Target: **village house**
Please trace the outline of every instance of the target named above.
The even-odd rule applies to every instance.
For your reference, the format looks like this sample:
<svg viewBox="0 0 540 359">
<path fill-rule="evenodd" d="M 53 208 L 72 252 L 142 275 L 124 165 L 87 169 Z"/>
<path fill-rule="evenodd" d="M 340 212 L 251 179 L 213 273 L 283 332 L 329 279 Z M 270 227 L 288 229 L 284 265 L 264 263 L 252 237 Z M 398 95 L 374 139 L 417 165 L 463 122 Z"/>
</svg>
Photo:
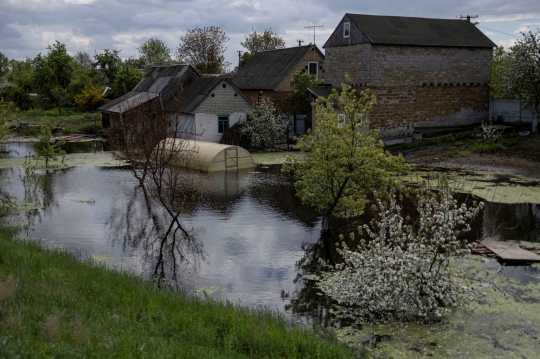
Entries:
<svg viewBox="0 0 540 359">
<path fill-rule="evenodd" d="M 410 134 L 416 130 L 476 124 L 488 118 L 489 104 L 489 86 L 493 49 L 496 45 L 468 20 L 456 20 L 352 14 L 346 13 L 324 46 L 326 61 L 325 82 L 338 89 L 344 81 L 344 73 L 348 74 L 352 86 L 359 90 L 371 89 L 377 98 L 377 106 L 367 115 L 372 127 L 380 129 L 382 136 L 400 136 Z M 328 89 L 319 90 L 311 89 L 315 97 L 328 94 Z"/>
<path fill-rule="evenodd" d="M 256 103 L 263 97 L 269 98 L 281 114 L 290 116 L 292 135 L 304 134 L 308 125 L 307 121 L 311 114 L 293 114 L 286 98 L 293 88 L 292 78 L 296 72 L 311 74 L 322 80 L 325 72 L 324 56 L 315 44 L 260 52 L 256 54 L 242 66 L 232 79 L 233 83 L 238 87 L 251 102 Z"/>
<path fill-rule="evenodd" d="M 105 128 L 119 126 L 121 114 L 135 109 L 148 101 L 158 101 L 163 110 L 184 123 L 183 128 L 189 128 L 190 139 L 209 142 L 219 142 L 223 133 L 231 126 L 238 122 L 246 120 L 246 113 L 252 108 L 252 104 L 232 82 L 226 76 L 201 76 L 191 65 L 175 65 L 171 66 L 156 66 L 149 69 L 141 80 L 131 92 L 98 108 L 102 114 L 102 123 Z"/>
</svg>

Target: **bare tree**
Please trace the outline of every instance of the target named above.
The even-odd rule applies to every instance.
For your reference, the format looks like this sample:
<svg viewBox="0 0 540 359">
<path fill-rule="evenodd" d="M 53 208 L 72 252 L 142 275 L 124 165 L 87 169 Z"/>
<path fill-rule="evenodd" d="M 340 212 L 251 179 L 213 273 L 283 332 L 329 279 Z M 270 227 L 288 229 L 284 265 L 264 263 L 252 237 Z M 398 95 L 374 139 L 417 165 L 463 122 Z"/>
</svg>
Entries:
<svg viewBox="0 0 540 359">
<path fill-rule="evenodd" d="M 226 50 L 226 43 L 229 39 L 224 31 L 217 27 L 211 26 L 202 28 L 197 27 L 193 30 L 189 30 L 184 36 L 180 38 L 180 44 L 177 50 L 176 54 L 179 61 L 192 65 L 199 73 L 208 74 L 223 73 L 231 63 L 226 62 L 224 54 Z"/>
</svg>

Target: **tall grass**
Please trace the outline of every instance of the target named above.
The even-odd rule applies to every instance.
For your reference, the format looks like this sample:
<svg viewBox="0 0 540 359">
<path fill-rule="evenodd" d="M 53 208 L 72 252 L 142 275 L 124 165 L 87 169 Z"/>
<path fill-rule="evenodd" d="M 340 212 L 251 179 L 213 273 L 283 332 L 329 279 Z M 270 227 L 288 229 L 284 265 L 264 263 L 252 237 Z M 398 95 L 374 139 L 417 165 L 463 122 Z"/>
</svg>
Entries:
<svg viewBox="0 0 540 359">
<path fill-rule="evenodd" d="M 321 338 L 312 331 L 290 323 L 279 314 L 266 310 L 240 307 L 228 302 L 217 302 L 157 289 L 151 284 L 132 274 L 113 270 L 102 264 L 81 262 L 66 252 L 45 250 L 38 243 L 14 241 L 8 228 L 0 228 L 0 357 L 43 358 L 53 357 L 78 358 L 249 358 L 346 358 L 352 356 L 349 350 L 338 343 L 331 337 Z"/>
</svg>

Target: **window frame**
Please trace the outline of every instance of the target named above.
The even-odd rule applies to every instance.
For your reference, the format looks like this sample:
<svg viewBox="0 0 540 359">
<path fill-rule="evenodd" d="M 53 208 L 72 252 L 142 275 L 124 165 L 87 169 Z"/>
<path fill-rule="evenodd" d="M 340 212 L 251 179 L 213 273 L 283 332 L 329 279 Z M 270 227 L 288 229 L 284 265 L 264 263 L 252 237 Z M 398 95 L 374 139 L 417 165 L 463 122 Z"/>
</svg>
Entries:
<svg viewBox="0 0 540 359">
<path fill-rule="evenodd" d="M 229 128 L 230 124 L 230 122 L 229 115 L 219 115 L 217 116 L 218 122 L 218 134 L 222 134 L 223 133 Z M 225 122 L 226 120 L 226 124 Z"/>
<path fill-rule="evenodd" d="M 316 69 L 314 76 L 315 74 L 316 79 L 318 79 L 318 74 L 319 66 L 318 61 L 308 61 L 308 74 L 312 74 L 310 72 L 310 66 L 311 64 L 315 64 L 315 71 Z"/>
<path fill-rule="evenodd" d="M 349 38 L 350 36 L 350 22 L 344 22 L 343 25 L 343 38 Z"/>
</svg>

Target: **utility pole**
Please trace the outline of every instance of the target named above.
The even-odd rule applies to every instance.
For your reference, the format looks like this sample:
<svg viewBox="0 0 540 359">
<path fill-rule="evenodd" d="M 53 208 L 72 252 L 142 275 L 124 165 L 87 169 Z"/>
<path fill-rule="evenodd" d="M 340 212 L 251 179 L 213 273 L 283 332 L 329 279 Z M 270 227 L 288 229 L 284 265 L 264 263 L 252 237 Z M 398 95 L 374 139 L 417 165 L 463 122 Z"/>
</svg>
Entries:
<svg viewBox="0 0 540 359">
<path fill-rule="evenodd" d="M 312 27 L 314 31 L 314 39 L 313 43 L 315 46 L 316 41 L 315 43 L 315 32 L 316 28 L 320 27 L 321 28 L 325 26 L 320 25 L 317 25 L 313 26 L 307 26 L 304 28 L 308 28 L 310 31 Z"/>
<path fill-rule="evenodd" d="M 299 41 L 298 42 L 299 45 L 297 46 L 302 46 L 302 42 L 303 44 L 304 40 L 299 40 L 301 39 L 295 41 Z"/>
<path fill-rule="evenodd" d="M 239 64 L 240 64 L 242 52 L 241 50 L 236 51 L 238 52 Z"/>
<path fill-rule="evenodd" d="M 473 16 L 469 15 L 460 15 L 460 19 L 467 19 L 470 23 L 471 21 L 471 17 L 472 19 L 476 19 L 480 16 L 476 15 Z M 473 25 L 475 25 L 479 24 L 479 22 L 474 22 Z"/>
</svg>

